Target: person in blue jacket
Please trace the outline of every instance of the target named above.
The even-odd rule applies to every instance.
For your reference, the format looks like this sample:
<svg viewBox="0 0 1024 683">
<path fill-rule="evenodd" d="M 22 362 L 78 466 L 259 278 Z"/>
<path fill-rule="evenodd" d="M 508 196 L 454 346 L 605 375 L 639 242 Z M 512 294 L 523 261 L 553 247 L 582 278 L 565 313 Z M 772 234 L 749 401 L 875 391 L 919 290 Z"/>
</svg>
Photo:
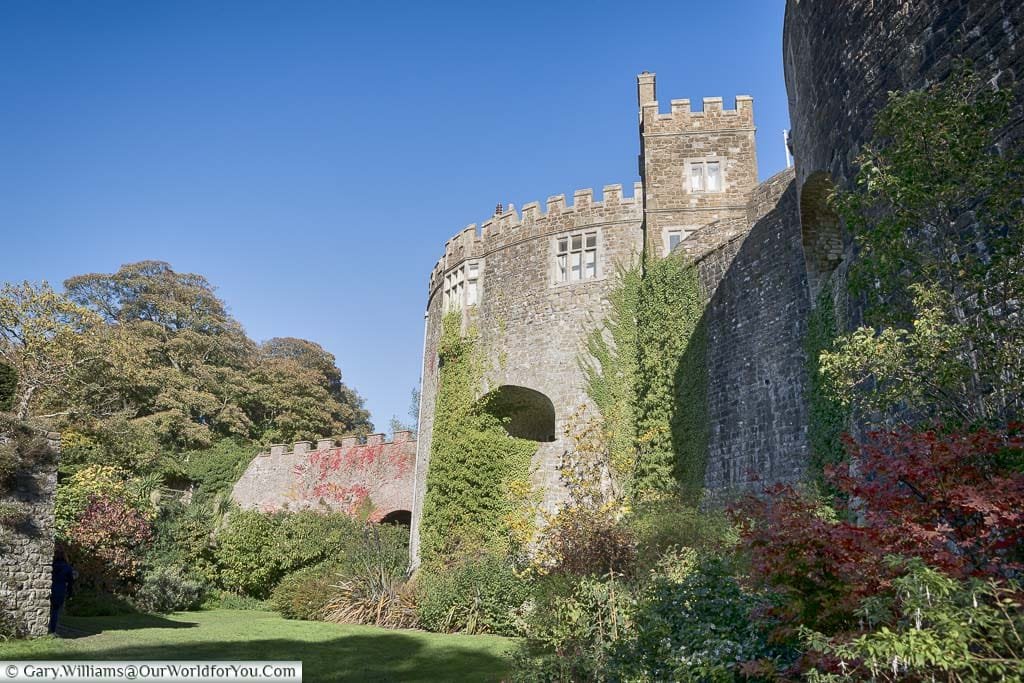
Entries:
<svg viewBox="0 0 1024 683">
<path fill-rule="evenodd" d="M 63 549 L 57 548 L 54 553 L 52 572 L 51 599 L 51 606 L 49 628 L 49 633 L 55 633 L 60 613 L 66 600 L 73 595 L 74 571 L 71 565 L 67 561 Z"/>
</svg>

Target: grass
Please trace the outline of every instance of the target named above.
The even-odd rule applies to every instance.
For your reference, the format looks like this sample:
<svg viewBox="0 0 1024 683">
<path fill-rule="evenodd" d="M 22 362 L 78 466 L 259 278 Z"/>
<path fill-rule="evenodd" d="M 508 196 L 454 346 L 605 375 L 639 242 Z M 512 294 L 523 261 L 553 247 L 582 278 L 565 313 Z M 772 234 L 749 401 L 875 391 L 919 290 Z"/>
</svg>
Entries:
<svg viewBox="0 0 1024 683">
<path fill-rule="evenodd" d="M 367 681 L 498 681 L 507 676 L 514 640 L 499 637 L 435 634 L 427 632 L 285 620 L 275 613 L 219 609 L 209 611 L 176 613 L 165 617 L 135 614 L 110 617 L 66 617 L 61 624 L 84 635 L 62 638 L 47 637 L 35 640 L 0 642 L 0 660 L 41 659 L 129 660 L 300 660 L 303 664 L 303 680 L 308 682 Z"/>
</svg>

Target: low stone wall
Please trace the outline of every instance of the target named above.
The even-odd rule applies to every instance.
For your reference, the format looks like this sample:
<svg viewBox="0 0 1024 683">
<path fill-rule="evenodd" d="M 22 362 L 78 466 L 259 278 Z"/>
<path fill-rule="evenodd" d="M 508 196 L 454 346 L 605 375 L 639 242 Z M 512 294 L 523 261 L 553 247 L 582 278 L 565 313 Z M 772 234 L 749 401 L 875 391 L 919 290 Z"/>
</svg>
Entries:
<svg viewBox="0 0 1024 683">
<path fill-rule="evenodd" d="M 54 548 L 54 498 L 57 481 L 57 458 L 59 451 L 58 435 L 51 433 L 46 435 L 45 453 L 34 461 L 33 470 L 16 474 L 10 489 L 0 491 L 0 504 L 16 504 L 23 513 L 23 519 L 0 538 L 0 621 L 20 636 L 32 637 L 46 635 L 48 628 L 50 604 L 52 563 Z"/>
<path fill-rule="evenodd" d="M 411 432 L 398 431 L 391 442 L 385 442 L 383 434 L 368 435 L 363 443 L 355 437 L 344 438 L 339 445 L 330 439 L 319 440 L 314 449 L 312 442 L 297 442 L 289 451 L 285 445 L 272 446 L 269 452 L 261 453 L 255 457 L 232 490 L 232 497 L 243 509 L 256 509 L 267 512 L 324 508 L 353 515 L 366 514 L 371 521 L 378 521 L 393 516 L 411 513 L 412 507 L 416 441 Z"/>
</svg>

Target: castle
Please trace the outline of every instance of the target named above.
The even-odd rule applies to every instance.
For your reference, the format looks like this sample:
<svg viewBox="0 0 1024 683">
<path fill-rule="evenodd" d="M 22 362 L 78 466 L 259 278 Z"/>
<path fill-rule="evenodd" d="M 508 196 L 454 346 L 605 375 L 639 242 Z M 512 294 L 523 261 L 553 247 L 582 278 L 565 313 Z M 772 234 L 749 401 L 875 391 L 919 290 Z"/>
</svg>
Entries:
<svg viewBox="0 0 1024 683">
<path fill-rule="evenodd" d="M 1004 133 L 1009 140 L 1023 135 L 1024 5 L 1010 0 L 787 0 L 783 43 L 795 167 L 758 184 L 753 101 L 740 95 L 728 110 L 720 98 L 705 98 L 698 112 L 688 100 L 672 100 L 666 112 L 657 99 L 654 73 L 638 75 L 640 180 L 625 197 L 621 185 L 605 185 L 599 202 L 591 189 L 576 190 L 570 205 L 562 194 L 515 209 L 501 207 L 479 227 L 472 224 L 450 239 L 429 277 L 422 375 L 420 435 L 417 450 L 410 553 L 416 561 L 438 383 L 437 352 L 443 314 L 455 309 L 478 329 L 482 346 L 493 361 L 479 390 L 494 397 L 511 434 L 536 441 L 535 482 L 550 510 L 564 497 L 558 475 L 567 418 L 587 400 L 584 377 L 577 360 L 586 338 L 607 312 L 616 267 L 644 253 L 657 257 L 678 250 L 696 264 L 705 300 L 708 441 L 703 485 L 713 494 L 740 491 L 758 484 L 799 481 L 808 466 L 808 382 L 804 341 L 809 311 L 824 290 L 848 324 L 857 321 L 856 305 L 845 298 L 844 277 L 853 250 L 826 198 L 831 190 L 852 183 L 854 158 L 871 133 L 871 122 L 890 91 L 920 88 L 945 77 L 956 57 L 966 57 L 995 84 L 1015 89 L 1016 127 Z"/>
</svg>

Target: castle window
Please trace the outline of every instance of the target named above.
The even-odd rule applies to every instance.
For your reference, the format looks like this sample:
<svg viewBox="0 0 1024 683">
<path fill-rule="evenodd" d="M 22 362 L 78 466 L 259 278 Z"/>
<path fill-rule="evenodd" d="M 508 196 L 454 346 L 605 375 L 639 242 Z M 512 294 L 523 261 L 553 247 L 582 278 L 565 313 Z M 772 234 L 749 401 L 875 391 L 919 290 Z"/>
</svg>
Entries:
<svg viewBox="0 0 1024 683">
<path fill-rule="evenodd" d="M 582 232 L 559 238 L 557 242 L 556 259 L 556 282 L 572 282 L 597 278 L 597 236 L 596 232 Z"/>
<path fill-rule="evenodd" d="M 466 304 L 470 306 L 477 304 L 479 299 L 478 281 L 479 277 L 479 263 L 473 262 L 468 264 L 467 269 L 466 288 Z"/>
<path fill-rule="evenodd" d="M 479 282 L 480 278 L 480 262 L 469 262 L 453 270 L 445 277 L 442 304 L 444 313 L 468 306 L 472 306 L 478 304 L 480 296 Z"/>
<path fill-rule="evenodd" d="M 665 255 L 670 254 L 679 244 L 690 236 L 695 231 L 679 228 L 670 228 L 666 231 L 665 238 Z"/>
<path fill-rule="evenodd" d="M 722 191 L 721 165 L 720 161 L 695 161 L 689 163 L 689 187 L 691 192 L 718 192 Z"/>
</svg>

